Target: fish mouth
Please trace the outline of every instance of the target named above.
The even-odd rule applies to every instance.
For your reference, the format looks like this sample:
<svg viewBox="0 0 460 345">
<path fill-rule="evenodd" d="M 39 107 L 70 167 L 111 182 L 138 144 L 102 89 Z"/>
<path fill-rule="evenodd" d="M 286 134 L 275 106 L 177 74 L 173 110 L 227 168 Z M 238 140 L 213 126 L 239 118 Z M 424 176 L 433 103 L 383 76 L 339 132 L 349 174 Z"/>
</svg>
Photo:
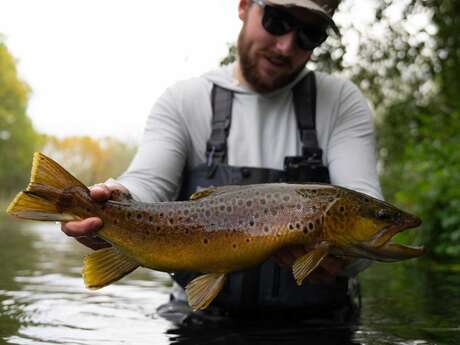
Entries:
<svg viewBox="0 0 460 345">
<path fill-rule="evenodd" d="M 411 215 L 410 217 L 406 217 L 403 221 L 382 228 L 376 236 L 368 243 L 363 243 L 358 246 L 358 250 L 366 252 L 370 258 L 380 261 L 397 261 L 421 256 L 425 253 L 424 246 L 419 246 L 405 245 L 392 242 L 392 238 L 397 234 L 406 230 L 415 228 L 420 226 L 421 222 L 420 218 Z"/>
</svg>

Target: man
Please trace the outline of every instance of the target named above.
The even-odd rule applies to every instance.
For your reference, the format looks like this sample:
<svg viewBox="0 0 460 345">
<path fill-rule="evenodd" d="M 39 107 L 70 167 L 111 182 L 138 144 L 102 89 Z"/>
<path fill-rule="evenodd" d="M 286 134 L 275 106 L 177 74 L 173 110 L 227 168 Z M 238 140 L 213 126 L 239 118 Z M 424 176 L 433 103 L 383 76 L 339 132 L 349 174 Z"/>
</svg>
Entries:
<svg viewBox="0 0 460 345">
<path fill-rule="evenodd" d="M 198 189 L 216 185 L 276 182 L 331 182 L 381 198 L 376 168 L 372 116 L 365 99 L 356 87 L 348 81 L 321 73 L 310 73 L 305 67 L 314 49 L 327 38 L 327 31 L 339 31 L 331 18 L 339 0 L 239 0 L 238 12 L 243 24 L 238 41 L 238 61 L 234 64 L 193 79 L 180 82 L 168 89 L 156 103 L 148 119 L 141 145 L 127 172 L 116 181 L 110 180 L 92 188 L 91 193 L 95 200 L 107 200 L 112 189 L 121 189 L 131 193 L 135 199 L 148 202 L 184 199 Z M 330 257 L 310 276 L 310 280 L 301 287 L 296 287 L 291 274 L 285 267 L 309 248 L 289 248 L 275 254 L 276 265 L 272 259 L 253 271 L 236 273 L 229 279 L 221 297 L 216 299 L 214 306 L 226 313 L 238 315 L 252 311 L 274 311 L 285 310 L 310 314 L 314 311 L 334 311 L 348 307 L 350 278 L 367 266 L 361 259 L 349 262 Z M 91 218 L 78 222 L 63 224 L 63 231 L 91 248 L 96 249 L 109 245 L 92 235 L 103 225 L 99 218 Z M 176 273 L 173 277 L 182 287 L 193 278 L 193 273 Z M 181 301 L 181 292 L 173 298 Z"/>
</svg>

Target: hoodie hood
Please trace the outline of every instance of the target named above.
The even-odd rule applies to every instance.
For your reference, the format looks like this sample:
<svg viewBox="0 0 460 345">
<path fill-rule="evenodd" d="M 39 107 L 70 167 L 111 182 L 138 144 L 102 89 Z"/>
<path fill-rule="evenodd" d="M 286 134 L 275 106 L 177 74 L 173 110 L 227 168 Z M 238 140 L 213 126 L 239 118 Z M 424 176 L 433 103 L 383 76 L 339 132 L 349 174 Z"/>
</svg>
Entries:
<svg viewBox="0 0 460 345">
<path fill-rule="evenodd" d="M 232 91 L 236 93 L 251 94 L 259 94 L 246 86 L 240 84 L 238 80 L 234 77 L 235 73 L 236 63 L 232 63 L 232 64 L 224 66 L 220 68 L 211 71 L 203 75 L 204 78 L 215 84 L 224 88 Z M 284 87 L 274 91 L 262 95 L 266 97 L 271 97 L 284 92 L 293 88 L 309 71 L 306 67 L 296 78 L 296 79 Z"/>
</svg>

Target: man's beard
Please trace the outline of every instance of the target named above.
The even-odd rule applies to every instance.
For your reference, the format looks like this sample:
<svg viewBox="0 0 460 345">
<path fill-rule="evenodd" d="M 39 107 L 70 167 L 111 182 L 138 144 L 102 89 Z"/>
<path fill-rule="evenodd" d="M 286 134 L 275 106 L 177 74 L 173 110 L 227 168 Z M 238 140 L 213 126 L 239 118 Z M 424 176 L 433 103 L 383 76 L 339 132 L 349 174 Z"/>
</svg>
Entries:
<svg viewBox="0 0 460 345">
<path fill-rule="evenodd" d="M 304 68 L 305 64 L 301 65 L 294 69 L 293 68 L 291 60 L 284 56 L 265 50 L 258 51 L 251 57 L 249 53 L 251 43 L 246 40 L 245 33 L 245 29 L 244 26 L 239 35 L 237 46 L 239 57 L 239 62 L 242 74 L 244 78 L 249 84 L 254 91 L 261 93 L 267 93 L 283 87 L 295 80 L 295 79 Z M 276 60 L 277 62 L 284 63 L 286 67 L 286 72 L 275 76 L 264 78 L 259 72 L 257 67 L 258 59 L 263 57 Z"/>
</svg>

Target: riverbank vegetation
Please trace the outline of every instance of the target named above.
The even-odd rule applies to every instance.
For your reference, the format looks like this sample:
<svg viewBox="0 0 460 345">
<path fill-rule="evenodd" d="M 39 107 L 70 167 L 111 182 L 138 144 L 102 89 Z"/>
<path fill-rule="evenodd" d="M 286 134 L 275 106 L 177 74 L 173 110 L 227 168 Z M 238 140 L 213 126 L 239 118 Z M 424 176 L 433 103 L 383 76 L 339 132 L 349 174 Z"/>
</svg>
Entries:
<svg viewBox="0 0 460 345">
<path fill-rule="evenodd" d="M 375 110 L 378 139 L 379 166 L 384 193 L 387 200 L 422 217 L 424 222 L 421 231 L 413 232 L 405 240 L 423 242 L 429 249 L 432 257 L 438 259 L 459 258 L 460 254 L 460 100 L 458 94 L 460 87 L 460 3 L 453 0 L 439 2 L 432 0 L 407 0 L 397 3 L 389 1 L 376 2 L 373 22 L 364 28 L 349 20 L 341 29 L 348 34 L 338 38 L 331 37 L 325 46 L 316 50 L 310 68 L 342 74 L 352 79 L 365 93 Z M 96 139 L 86 137 L 56 138 L 37 133 L 26 113 L 30 87 L 18 78 L 14 60 L 4 43 L 0 43 L 0 194 L 14 193 L 28 182 L 32 151 L 41 150 L 55 157 L 88 185 L 116 176 L 126 167 L 135 150 L 134 146 L 110 138 Z M 345 13 L 360 4 L 359 0 L 344 0 L 340 8 Z M 347 49 L 351 41 L 347 37 L 359 38 L 352 57 Z M 235 49 L 232 45 L 229 55 L 222 62 L 233 62 Z"/>
</svg>

